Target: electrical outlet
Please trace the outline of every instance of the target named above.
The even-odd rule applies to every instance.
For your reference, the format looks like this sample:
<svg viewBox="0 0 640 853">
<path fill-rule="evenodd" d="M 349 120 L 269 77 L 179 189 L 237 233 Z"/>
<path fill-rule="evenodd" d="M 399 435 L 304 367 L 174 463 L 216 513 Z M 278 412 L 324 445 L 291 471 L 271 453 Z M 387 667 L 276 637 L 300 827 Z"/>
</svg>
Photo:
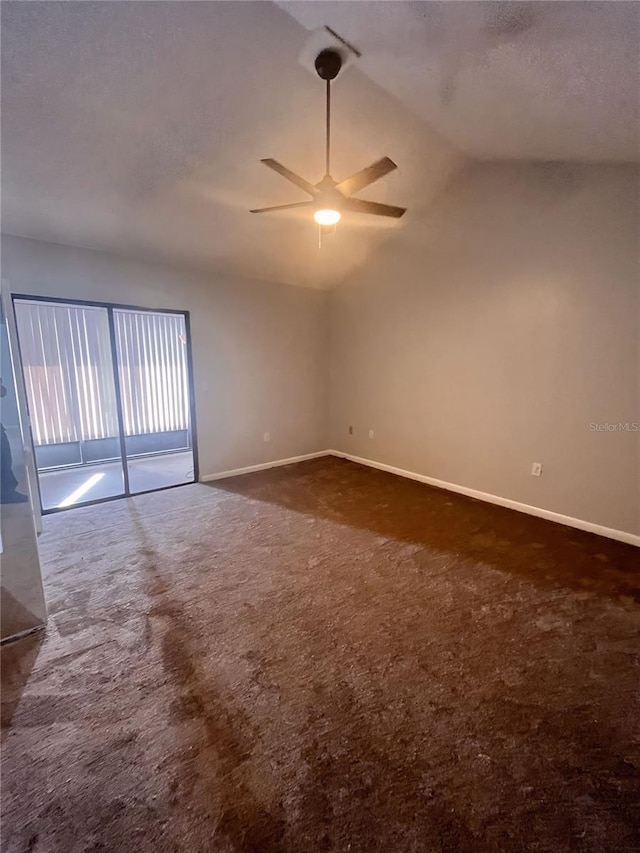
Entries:
<svg viewBox="0 0 640 853">
<path fill-rule="evenodd" d="M 536 462 L 535 461 L 532 465 L 531 474 L 534 476 L 541 476 L 542 472 L 542 463 Z"/>
<path fill-rule="evenodd" d="M 265 432 L 263 435 L 264 442 L 269 442 L 270 440 L 270 434 L 269 432 Z"/>
<path fill-rule="evenodd" d="M 369 437 L 370 439 L 374 439 L 374 430 L 370 429 L 369 432 Z"/>
</svg>

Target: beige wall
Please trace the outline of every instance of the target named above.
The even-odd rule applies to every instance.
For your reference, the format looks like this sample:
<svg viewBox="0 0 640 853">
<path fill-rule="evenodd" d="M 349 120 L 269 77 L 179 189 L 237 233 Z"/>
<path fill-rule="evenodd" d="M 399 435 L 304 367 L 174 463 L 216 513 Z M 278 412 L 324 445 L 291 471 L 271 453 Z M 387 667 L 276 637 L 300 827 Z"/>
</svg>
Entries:
<svg viewBox="0 0 640 853">
<path fill-rule="evenodd" d="M 230 469 L 318 451 L 325 448 L 326 378 L 326 293 L 316 290 L 183 272 L 95 252 L 2 235 L 2 276 L 14 291 L 28 294 L 132 304 L 148 308 L 190 310 L 201 476 Z M 263 433 L 270 432 L 271 442 L 264 443 Z"/>
<path fill-rule="evenodd" d="M 593 432 L 590 423 L 640 422 L 639 170 L 632 167 L 490 164 L 470 167 L 435 204 L 428 218 L 411 218 L 359 273 L 329 293 L 183 272 L 104 254 L 3 236 L 2 274 L 17 292 L 138 304 L 150 308 L 179 308 L 191 311 L 201 470 L 202 475 L 330 448 L 625 532 L 640 534 L 640 432 Z M 544 464 L 540 479 L 529 474 L 533 461 Z"/>
<path fill-rule="evenodd" d="M 476 165 L 460 177 L 422 222 L 407 217 L 406 227 L 356 276 L 330 293 L 330 444 L 338 450 L 618 530 L 640 534 L 640 432 L 591 432 L 590 423 L 640 422 L 639 329 L 639 171 L 631 167 Z M 530 476 L 532 462 L 544 463 L 541 478 Z"/>
</svg>

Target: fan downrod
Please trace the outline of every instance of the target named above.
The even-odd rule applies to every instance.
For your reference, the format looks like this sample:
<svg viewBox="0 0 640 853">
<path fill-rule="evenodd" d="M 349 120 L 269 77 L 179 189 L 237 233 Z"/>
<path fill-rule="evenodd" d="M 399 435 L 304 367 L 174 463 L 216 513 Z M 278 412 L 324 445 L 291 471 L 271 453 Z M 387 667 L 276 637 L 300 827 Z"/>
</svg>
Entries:
<svg viewBox="0 0 640 853">
<path fill-rule="evenodd" d="M 335 79 L 340 71 L 342 66 L 342 59 L 338 51 L 329 48 L 321 51 L 315 59 L 315 67 L 318 74 L 321 79 L 328 81 Z"/>
</svg>

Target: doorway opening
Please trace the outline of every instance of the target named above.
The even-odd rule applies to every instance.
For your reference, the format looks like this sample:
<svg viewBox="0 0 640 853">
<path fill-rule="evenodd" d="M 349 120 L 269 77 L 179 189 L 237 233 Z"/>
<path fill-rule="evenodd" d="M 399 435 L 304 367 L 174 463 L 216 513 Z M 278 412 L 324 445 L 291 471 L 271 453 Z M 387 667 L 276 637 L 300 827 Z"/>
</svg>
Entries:
<svg viewBox="0 0 640 853">
<path fill-rule="evenodd" d="M 196 482 L 198 473 L 192 369 L 188 312 L 152 310 L 123 305 L 15 295 L 14 306 L 43 513 Z"/>
</svg>

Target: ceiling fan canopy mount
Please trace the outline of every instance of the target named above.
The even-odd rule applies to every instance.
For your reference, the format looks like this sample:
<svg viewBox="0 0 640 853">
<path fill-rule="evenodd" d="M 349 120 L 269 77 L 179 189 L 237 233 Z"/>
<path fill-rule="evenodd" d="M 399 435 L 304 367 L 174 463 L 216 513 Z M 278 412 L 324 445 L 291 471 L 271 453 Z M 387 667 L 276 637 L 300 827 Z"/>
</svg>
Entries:
<svg viewBox="0 0 640 853">
<path fill-rule="evenodd" d="M 314 65 L 319 76 L 322 80 L 329 81 L 335 79 L 338 75 L 342 67 L 342 57 L 338 51 L 330 48 L 325 48 L 316 57 Z"/>
</svg>

